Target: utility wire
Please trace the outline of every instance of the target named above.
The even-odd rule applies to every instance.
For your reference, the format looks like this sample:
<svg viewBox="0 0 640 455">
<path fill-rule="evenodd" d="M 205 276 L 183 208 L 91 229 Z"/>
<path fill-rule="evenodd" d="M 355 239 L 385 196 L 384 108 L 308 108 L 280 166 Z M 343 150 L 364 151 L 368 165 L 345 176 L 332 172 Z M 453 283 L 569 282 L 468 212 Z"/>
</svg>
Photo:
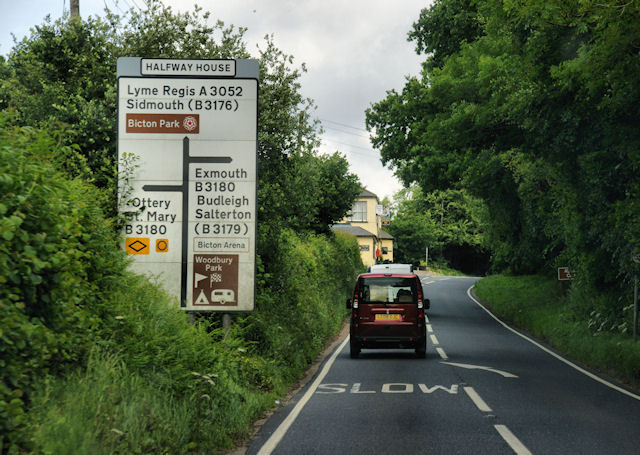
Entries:
<svg viewBox="0 0 640 455">
<path fill-rule="evenodd" d="M 362 150 L 369 153 L 358 152 L 356 151 L 350 151 L 351 153 L 355 153 L 369 156 L 374 155 L 379 156 L 380 154 L 376 151 L 372 149 L 366 148 L 351 144 L 344 143 L 330 139 L 324 138 L 322 138 L 322 142 L 327 141 L 331 142 L 335 144 L 346 146 L 348 147 Z"/>
<path fill-rule="evenodd" d="M 341 132 L 345 134 L 348 134 L 363 138 L 368 138 L 369 136 L 356 132 L 347 131 L 337 128 L 331 126 L 323 125 L 324 128 L 332 130 Z"/>
<path fill-rule="evenodd" d="M 369 132 L 365 129 L 348 125 L 343 123 L 337 122 L 331 120 L 319 118 L 320 121 L 323 122 L 333 123 L 334 124 L 352 129 L 367 133 L 368 134 Z"/>
</svg>

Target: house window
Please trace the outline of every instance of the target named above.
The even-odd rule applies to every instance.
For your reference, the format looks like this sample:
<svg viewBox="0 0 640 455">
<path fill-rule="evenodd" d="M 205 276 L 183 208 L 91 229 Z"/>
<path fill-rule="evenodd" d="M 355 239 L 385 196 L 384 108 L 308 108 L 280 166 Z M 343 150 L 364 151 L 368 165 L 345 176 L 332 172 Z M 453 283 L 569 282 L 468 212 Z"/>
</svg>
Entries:
<svg viewBox="0 0 640 455">
<path fill-rule="evenodd" d="M 381 250 L 382 250 L 382 254 L 388 254 L 388 247 L 382 247 Z"/>
<path fill-rule="evenodd" d="M 360 250 L 363 251 L 368 251 L 370 250 L 370 246 L 368 245 L 360 245 Z"/>
<path fill-rule="evenodd" d="M 366 201 L 358 201 L 353 204 L 351 215 L 348 219 L 352 222 L 367 222 L 367 205 Z"/>
</svg>

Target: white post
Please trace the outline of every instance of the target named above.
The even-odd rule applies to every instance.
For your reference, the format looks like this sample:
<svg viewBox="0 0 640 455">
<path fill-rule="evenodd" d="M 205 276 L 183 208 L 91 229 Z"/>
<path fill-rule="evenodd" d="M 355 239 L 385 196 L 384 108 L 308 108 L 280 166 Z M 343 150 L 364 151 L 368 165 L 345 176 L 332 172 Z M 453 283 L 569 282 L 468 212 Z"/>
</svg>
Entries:
<svg viewBox="0 0 640 455">
<path fill-rule="evenodd" d="M 426 268 L 428 268 L 428 257 L 429 249 L 430 248 L 426 247 Z"/>
</svg>

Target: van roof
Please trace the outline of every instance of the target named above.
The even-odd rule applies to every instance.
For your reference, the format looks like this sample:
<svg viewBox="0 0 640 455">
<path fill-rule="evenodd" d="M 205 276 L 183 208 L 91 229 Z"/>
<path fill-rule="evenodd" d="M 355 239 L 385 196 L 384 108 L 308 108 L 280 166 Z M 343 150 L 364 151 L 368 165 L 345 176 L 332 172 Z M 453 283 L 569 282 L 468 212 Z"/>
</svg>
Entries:
<svg viewBox="0 0 640 455">
<path fill-rule="evenodd" d="M 366 272 L 368 273 L 363 273 L 358 276 L 361 277 L 386 277 L 390 276 L 397 277 L 416 277 L 418 276 L 412 273 L 404 273 L 382 272 Z"/>
</svg>

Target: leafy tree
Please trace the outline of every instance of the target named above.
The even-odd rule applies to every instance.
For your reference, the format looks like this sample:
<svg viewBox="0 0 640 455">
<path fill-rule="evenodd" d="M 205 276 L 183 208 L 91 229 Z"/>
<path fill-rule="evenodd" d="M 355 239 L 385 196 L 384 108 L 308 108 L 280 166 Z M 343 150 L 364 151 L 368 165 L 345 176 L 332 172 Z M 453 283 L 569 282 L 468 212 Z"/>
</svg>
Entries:
<svg viewBox="0 0 640 455">
<path fill-rule="evenodd" d="M 428 8 L 423 9 L 418 20 L 408 35 L 409 39 L 416 42 L 416 51 L 419 55 L 423 53 L 429 55 L 426 64 L 429 69 L 442 67 L 447 57 L 457 53 L 464 44 L 472 42 L 482 33 L 481 18 L 478 14 L 476 0 L 455 0 L 453 1 L 436 1 Z"/>
<path fill-rule="evenodd" d="M 313 224 L 313 229 L 317 232 L 328 232 L 330 225 L 340 221 L 351 209 L 354 201 L 361 191 L 361 185 L 357 176 L 348 172 L 348 162 L 344 156 L 337 152 L 331 155 L 324 155 L 316 158 L 320 177 L 316 195 L 318 214 Z"/>
<path fill-rule="evenodd" d="M 436 191 L 425 195 L 416 185 L 402 191 L 395 195 L 395 213 L 389 228 L 390 233 L 394 236 L 397 244 L 395 254 L 399 261 L 414 263 L 425 259 L 425 248 L 429 247 L 429 257 L 436 262 L 448 264 L 468 273 L 484 273 L 487 268 L 487 258 L 482 243 L 482 232 L 479 218 L 482 210 L 482 205 L 463 191 L 457 190 Z"/>
<path fill-rule="evenodd" d="M 101 20 L 90 18 L 86 21 L 74 21 L 58 20 L 53 24 L 47 16 L 44 24 L 34 27 L 31 36 L 17 43 L 9 55 L 5 75 L 0 84 L 0 104 L 16 109 L 19 124 L 53 129 L 58 124 L 70 125 L 66 141 L 67 145 L 77 143 L 87 160 L 97 184 L 105 187 L 113 177 L 115 150 L 115 121 L 113 114 L 116 108 L 115 80 L 113 76 L 116 56 L 111 27 Z"/>
<path fill-rule="evenodd" d="M 497 267 L 518 272 L 550 271 L 554 265 L 570 265 L 580 272 L 579 285 L 607 291 L 633 275 L 629 253 L 637 248 L 637 223 L 631 222 L 631 213 L 638 208 L 639 83 L 640 6 L 633 2 L 576 2 L 529 0 L 504 2 L 496 0 L 469 2 L 442 0 L 423 12 L 410 35 L 420 51 L 430 52 L 421 76 L 409 79 L 401 93 L 392 91 L 367 112 L 367 126 L 376 131 L 372 141 L 406 184 L 417 181 L 425 192 L 463 188 L 485 203 L 485 236 Z"/>
<path fill-rule="evenodd" d="M 433 218 L 427 213 L 420 189 L 415 187 L 400 190 L 394 197 L 394 215 L 388 230 L 394 237 L 394 261 L 402 263 L 416 263 L 425 258 L 425 248 L 433 246 L 437 244 L 436 224 Z"/>
</svg>

